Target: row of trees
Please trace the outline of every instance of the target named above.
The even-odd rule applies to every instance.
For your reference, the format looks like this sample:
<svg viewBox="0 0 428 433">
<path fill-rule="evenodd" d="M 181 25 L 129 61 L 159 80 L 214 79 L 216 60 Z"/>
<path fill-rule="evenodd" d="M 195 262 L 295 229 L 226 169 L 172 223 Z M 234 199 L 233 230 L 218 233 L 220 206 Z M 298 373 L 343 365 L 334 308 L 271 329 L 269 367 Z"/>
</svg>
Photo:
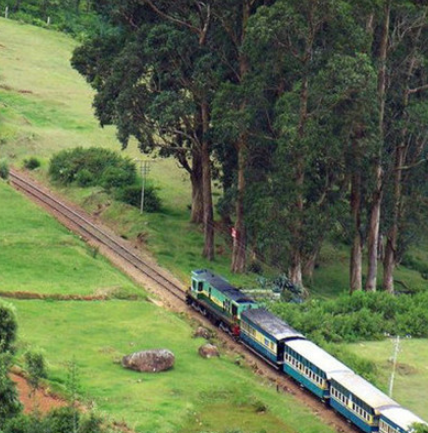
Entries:
<svg viewBox="0 0 428 433">
<path fill-rule="evenodd" d="M 101 124 L 116 124 L 123 147 L 133 135 L 144 152 L 158 151 L 161 156 L 174 156 L 189 173 L 192 186 L 192 222 L 203 224 L 205 240 L 203 255 L 209 259 L 214 258 L 214 238 L 212 180 L 219 179 L 224 193 L 218 208 L 225 223 L 234 225 L 236 235 L 232 258 L 232 271 L 245 271 L 248 252 L 287 269 L 292 282 L 302 286 L 304 277 L 311 278 L 318 255 L 325 238 L 337 232 L 351 245 L 350 286 L 352 291 L 363 289 L 363 251 L 367 252 L 368 265 L 365 289 L 376 291 L 379 256 L 384 268 L 384 290 L 394 292 L 393 273 L 405 250 L 424 228 L 427 205 L 427 98 L 428 82 L 425 67 L 427 59 L 428 6 L 419 0 L 315 0 L 178 0 L 104 0 L 93 6 L 108 25 L 75 50 L 71 63 L 96 90 L 94 106 Z"/>
</svg>

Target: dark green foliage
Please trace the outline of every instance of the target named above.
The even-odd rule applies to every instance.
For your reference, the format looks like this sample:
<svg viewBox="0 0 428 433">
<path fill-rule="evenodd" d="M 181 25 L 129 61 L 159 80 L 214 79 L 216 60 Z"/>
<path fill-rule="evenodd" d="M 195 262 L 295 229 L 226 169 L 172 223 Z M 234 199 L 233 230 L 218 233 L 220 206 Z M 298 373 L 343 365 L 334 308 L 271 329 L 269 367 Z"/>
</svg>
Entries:
<svg viewBox="0 0 428 433">
<path fill-rule="evenodd" d="M 41 164 L 38 158 L 34 157 L 30 157 L 30 158 L 24 160 L 24 167 L 29 170 L 34 170 L 40 167 Z"/>
<path fill-rule="evenodd" d="M 141 185 L 135 184 L 133 185 L 125 186 L 116 190 L 115 193 L 115 199 L 136 207 L 140 208 L 141 203 L 142 189 Z M 162 204 L 161 200 L 157 193 L 157 189 L 149 184 L 145 186 L 144 195 L 144 211 L 149 212 L 157 212 L 161 210 Z"/>
<path fill-rule="evenodd" d="M 76 183 L 81 187 L 88 187 L 94 184 L 95 183 L 94 179 L 94 175 L 87 169 L 83 167 L 76 175 Z"/>
<path fill-rule="evenodd" d="M 7 5 L 9 8 L 9 18 L 25 22 L 34 25 L 68 33 L 76 37 L 83 37 L 84 34 L 90 33 L 102 23 L 94 12 L 91 0 L 27 0 L 23 1 L 17 0 L 0 0 L 0 11 L 3 13 Z M 50 21 L 48 25 L 48 17 Z"/>
<path fill-rule="evenodd" d="M 16 338 L 17 332 L 17 324 L 15 314 L 12 306 L 6 304 L 0 301 L 0 353 L 11 351 L 13 348 L 13 344 Z"/>
<path fill-rule="evenodd" d="M 0 178 L 6 180 L 8 179 L 9 175 L 9 166 L 6 160 L 0 160 Z"/>
<path fill-rule="evenodd" d="M 407 335 L 424 338 L 428 337 L 428 293 L 421 293 L 413 296 L 404 294 L 394 297 L 385 292 L 371 293 L 359 292 L 351 296 L 347 295 L 340 297 L 336 300 L 328 301 L 313 300 L 300 305 L 292 304 L 276 304 L 271 306 L 271 310 L 311 339 L 317 342 L 323 341 L 334 342 L 353 342 L 365 340 L 378 340 L 383 338 L 387 335 Z"/>
<path fill-rule="evenodd" d="M 18 394 L 14 383 L 8 376 L 11 359 L 9 354 L 0 354 L 0 428 L 2 428 L 7 420 L 17 415 L 21 410 L 21 405 L 18 398 Z"/>
<path fill-rule="evenodd" d="M 80 186 L 89 186 L 98 185 L 108 189 L 115 187 L 120 187 L 133 184 L 136 180 L 136 169 L 135 165 L 130 159 L 121 157 L 115 152 L 99 148 L 90 148 L 86 149 L 79 147 L 69 150 L 64 150 L 55 155 L 50 161 L 49 172 L 51 179 L 62 184 L 67 185 L 75 182 Z"/>
<path fill-rule="evenodd" d="M 27 351 L 24 356 L 26 369 L 29 376 L 29 382 L 33 389 L 37 389 L 39 385 L 40 379 L 47 378 L 47 370 L 45 360 L 42 354 L 34 351 Z"/>
<path fill-rule="evenodd" d="M 47 415 L 45 420 L 45 424 L 49 426 L 51 430 L 57 433 L 70 433 L 74 432 L 77 433 L 80 419 L 80 415 L 77 409 L 69 407 L 64 407 L 52 411 Z"/>
<path fill-rule="evenodd" d="M 103 427 L 101 419 L 92 413 L 88 417 L 80 414 L 76 409 L 67 407 L 54 410 L 44 417 L 41 417 L 36 414 L 28 415 L 20 415 L 12 418 L 5 422 L 3 428 L 2 433 L 102 433 L 109 430 Z"/>
</svg>

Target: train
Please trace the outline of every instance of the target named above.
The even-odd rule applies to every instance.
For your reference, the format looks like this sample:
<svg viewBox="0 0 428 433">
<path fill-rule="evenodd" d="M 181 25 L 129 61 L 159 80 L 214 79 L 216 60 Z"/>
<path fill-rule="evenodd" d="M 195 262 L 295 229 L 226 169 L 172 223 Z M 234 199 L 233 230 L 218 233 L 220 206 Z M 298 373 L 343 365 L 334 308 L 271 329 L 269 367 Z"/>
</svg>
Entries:
<svg viewBox="0 0 428 433">
<path fill-rule="evenodd" d="M 205 316 L 215 325 L 232 336 L 269 364 L 282 373 L 292 378 L 314 395 L 357 427 L 363 432 L 394 433 L 413 433 L 415 425 L 420 424 L 428 426 L 426 422 L 410 411 L 402 407 L 396 402 L 334 357 L 276 316 L 259 306 L 256 301 L 232 285 L 225 279 L 206 269 L 199 269 L 191 272 L 191 283 L 186 295 L 186 302 L 193 308 Z"/>
</svg>

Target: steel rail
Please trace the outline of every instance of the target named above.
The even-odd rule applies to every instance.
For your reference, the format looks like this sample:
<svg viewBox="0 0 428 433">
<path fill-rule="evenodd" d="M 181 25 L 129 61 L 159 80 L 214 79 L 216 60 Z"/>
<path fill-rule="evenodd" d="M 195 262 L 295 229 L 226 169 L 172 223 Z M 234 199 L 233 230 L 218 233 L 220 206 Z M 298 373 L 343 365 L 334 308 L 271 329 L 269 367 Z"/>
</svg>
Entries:
<svg viewBox="0 0 428 433">
<path fill-rule="evenodd" d="M 12 182 L 16 187 L 39 200 L 52 209 L 60 214 L 86 234 L 91 238 L 95 239 L 103 245 L 109 248 L 145 275 L 154 281 L 174 296 L 182 301 L 185 301 L 184 291 L 177 285 L 164 276 L 151 266 L 143 261 L 140 257 L 135 254 L 105 231 L 95 225 L 87 218 L 77 212 L 59 200 L 53 197 L 35 185 L 29 182 L 24 178 L 18 175 L 15 171 L 11 170 L 9 175 Z"/>
</svg>

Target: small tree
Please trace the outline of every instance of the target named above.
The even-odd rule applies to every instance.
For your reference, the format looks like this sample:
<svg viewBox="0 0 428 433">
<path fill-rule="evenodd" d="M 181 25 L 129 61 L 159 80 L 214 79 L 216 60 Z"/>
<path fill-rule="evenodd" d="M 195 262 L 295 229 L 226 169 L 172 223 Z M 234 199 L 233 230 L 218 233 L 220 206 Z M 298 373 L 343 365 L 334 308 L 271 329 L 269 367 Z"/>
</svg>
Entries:
<svg viewBox="0 0 428 433">
<path fill-rule="evenodd" d="M 13 344 L 16 338 L 17 328 L 17 324 L 14 309 L 11 305 L 1 302 L 0 303 L 0 354 L 3 352 L 13 351 Z"/>
<path fill-rule="evenodd" d="M 6 160 L 0 160 L 0 178 L 6 180 L 8 179 L 9 175 L 9 166 Z"/>
<path fill-rule="evenodd" d="M 24 354 L 26 367 L 29 377 L 29 383 L 32 388 L 32 393 L 35 394 L 35 392 L 39 386 L 41 378 L 47 378 L 46 364 L 43 356 L 40 352 L 29 351 Z"/>
<path fill-rule="evenodd" d="M 19 402 L 18 395 L 15 384 L 8 375 L 11 359 L 9 354 L 1 354 L 0 357 L 0 428 L 2 428 L 5 422 L 9 419 L 14 417 L 21 411 L 22 407 L 21 403 Z"/>
</svg>

